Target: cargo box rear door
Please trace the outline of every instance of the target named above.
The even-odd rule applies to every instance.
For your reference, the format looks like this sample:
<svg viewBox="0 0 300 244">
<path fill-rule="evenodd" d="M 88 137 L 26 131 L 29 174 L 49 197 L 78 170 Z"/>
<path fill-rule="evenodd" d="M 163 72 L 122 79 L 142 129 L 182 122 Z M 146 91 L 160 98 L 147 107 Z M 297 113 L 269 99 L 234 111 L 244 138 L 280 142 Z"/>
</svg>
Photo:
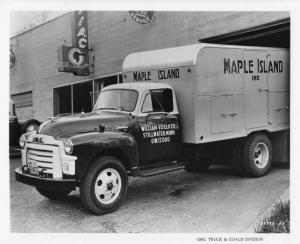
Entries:
<svg viewBox="0 0 300 244">
<path fill-rule="evenodd" d="M 244 73 L 245 91 L 244 90 L 245 98 L 245 124 L 246 128 L 253 128 L 265 126 L 268 124 L 268 95 L 267 68 L 267 52 L 254 50 L 256 51 L 244 51 L 244 60 L 249 63 L 252 59 L 253 65 L 251 70 L 252 72 Z"/>
</svg>

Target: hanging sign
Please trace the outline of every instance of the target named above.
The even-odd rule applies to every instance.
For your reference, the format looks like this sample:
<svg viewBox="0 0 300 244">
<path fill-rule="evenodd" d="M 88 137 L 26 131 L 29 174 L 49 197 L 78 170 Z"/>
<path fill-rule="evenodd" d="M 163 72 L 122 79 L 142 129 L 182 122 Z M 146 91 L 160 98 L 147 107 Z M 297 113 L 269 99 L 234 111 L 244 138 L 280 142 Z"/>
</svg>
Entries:
<svg viewBox="0 0 300 244">
<path fill-rule="evenodd" d="M 59 54 L 60 60 L 62 65 L 58 69 L 59 72 L 71 72 L 76 75 L 89 75 L 90 71 L 89 70 L 89 53 L 88 32 L 88 28 L 87 11 L 74 11 L 74 17 L 72 25 L 73 38 L 72 39 L 72 47 L 64 46 L 59 47 Z"/>
<path fill-rule="evenodd" d="M 15 55 L 12 49 L 10 49 L 10 69 L 15 65 L 15 61 L 16 61 Z"/>
<path fill-rule="evenodd" d="M 153 11 L 129 11 L 129 14 L 134 21 L 140 24 L 148 24 L 152 22 L 152 21 L 155 17 L 155 12 Z"/>
</svg>

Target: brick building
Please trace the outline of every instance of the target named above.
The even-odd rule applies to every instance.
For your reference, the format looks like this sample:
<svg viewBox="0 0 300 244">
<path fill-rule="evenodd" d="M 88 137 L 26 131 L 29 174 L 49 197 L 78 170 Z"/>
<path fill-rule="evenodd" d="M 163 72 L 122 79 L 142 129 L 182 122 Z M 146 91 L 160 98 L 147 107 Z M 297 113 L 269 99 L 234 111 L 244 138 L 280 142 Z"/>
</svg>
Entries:
<svg viewBox="0 0 300 244">
<path fill-rule="evenodd" d="M 76 113 L 83 111 L 90 111 L 99 91 L 105 86 L 115 83 L 122 82 L 122 62 L 127 55 L 133 52 L 157 49 L 202 42 L 262 46 L 289 47 L 290 37 L 290 25 L 289 12 L 156 12 L 153 20 L 147 24 L 138 23 L 127 11 L 93 11 L 88 13 L 88 30 L 89 46 L 93 49 L 90 53 L 93 58 L 93 71 L 87 76 L 77 76 L 71 73 L 58 72 L 58 47 L 62 45 L 72 45 L 72 21 L 74 16 L 73 12 L 68 13 L 18 35 L 11 37 L 10 42 L 12 51 L 16 59 L 10 70 L 10 94 L 16 105 L 16 112 L 21 121 L 33 118 L 43 121 L 51 116 Z"/>
</svg>

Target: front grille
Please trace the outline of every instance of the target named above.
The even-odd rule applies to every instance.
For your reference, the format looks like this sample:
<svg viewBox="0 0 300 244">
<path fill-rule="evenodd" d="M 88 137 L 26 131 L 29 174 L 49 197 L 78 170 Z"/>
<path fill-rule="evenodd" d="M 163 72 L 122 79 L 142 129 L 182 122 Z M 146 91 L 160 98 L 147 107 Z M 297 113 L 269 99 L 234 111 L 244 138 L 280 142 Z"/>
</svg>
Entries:
<svg viewBox="0 0 300 244">
<path fill-rule="evenodd" d="M 53 176 L 54 166 L 55 162 L 55 158 L 58 159 L 56 158 L 58 157 L 54 156 L 59 154 L 58 146 L 42 144 L 32 143 L 28 143 L 27 145 L 26 160 L 27 164 L 32 163 L 30 162 L 35 162 L 39 172 L 44 175 L 46 174 L 49 176 Z"/>
<path fill-rule="evenodd" d="M 22 161 L 23 169 L 24 173 L 30 174 L 36 176 L 57 179 L 62 179 L 64 174 L 75 175 L 75 162 L 77 159 L 77 157 L 72 155 L 67 155 L 64 150 L 64 146 L 62 141 L 56 140 L 51 136 L 38 134 L 39 135 L 35 134 L 27 139 L 26 147 L 22 151 Z M 63 172 L 63 165 L 69 166 Z"/>
</svg>

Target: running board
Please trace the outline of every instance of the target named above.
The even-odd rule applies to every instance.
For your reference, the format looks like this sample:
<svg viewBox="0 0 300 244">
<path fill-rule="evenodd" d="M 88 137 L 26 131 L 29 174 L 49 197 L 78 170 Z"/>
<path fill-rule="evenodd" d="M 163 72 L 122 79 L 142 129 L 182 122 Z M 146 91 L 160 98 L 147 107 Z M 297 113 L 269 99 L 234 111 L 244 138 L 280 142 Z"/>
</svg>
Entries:
<svg viewBox="0 0 300 244">
<path fill-rule="evenodd" d="M 141 175 L 139 176 L 143 177 L 146 177 L 155 175 L 164 173 L 178 170 L 184 169 L 185 166 L 183 165 L 174 165 L 170 166 L 166 166 L 152 169 L 141 171 Z"/>
</svg>

